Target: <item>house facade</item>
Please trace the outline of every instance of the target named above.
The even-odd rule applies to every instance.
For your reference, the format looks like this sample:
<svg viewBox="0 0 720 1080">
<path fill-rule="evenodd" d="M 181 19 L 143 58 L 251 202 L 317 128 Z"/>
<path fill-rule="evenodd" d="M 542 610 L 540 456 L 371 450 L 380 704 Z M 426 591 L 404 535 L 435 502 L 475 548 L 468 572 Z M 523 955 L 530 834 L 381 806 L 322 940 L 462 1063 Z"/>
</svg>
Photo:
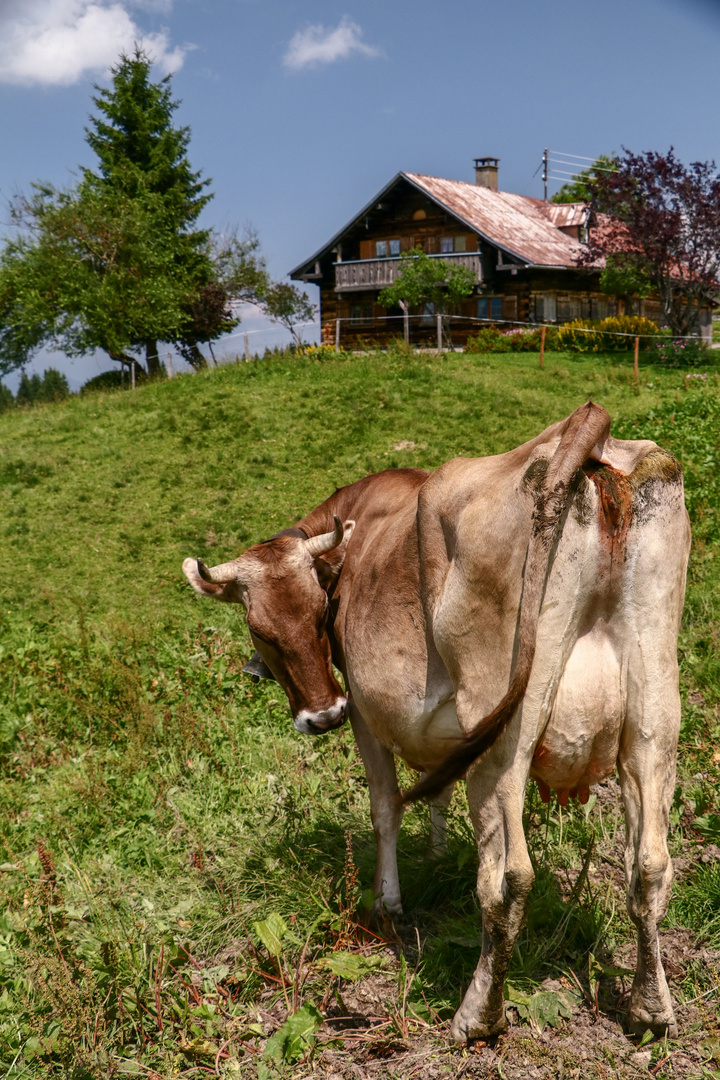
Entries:
<svg viewBox="0 0 720 1080">
<path fill-rule="evenodd" d="M 498 190 L 498 158 L 475 158 L 475 183 L 457 181 L 400 171 L 360 212 L 319 250 L 290 273 L 291 279 L 319 285 L 323 341 L 339 340 L 348 347 L 388 341 L 404 334 L 415 344 L 436 340 L 436 320 L 431 310 L 388 310 L 378 303 L 378 295 L 401 272 L 401 254 L 419 246 L 431 258 L 468 267 L 477 281 L 472 295 L 462 302 L 455 317 L 446 321 L 453 345 L 461 345 L 486 320 L 510 323 L 563 323 L 576 318 L 601 318 L 615 314 L 641 314 L 660 322 L 662 315 L 660 304 L 652 300 L 612 297 L 600 290 L 601 265 L 579 268 L 576 260 L 588 231 L 588 206 L 583 203 L 557 204 Z"/>
</svg>

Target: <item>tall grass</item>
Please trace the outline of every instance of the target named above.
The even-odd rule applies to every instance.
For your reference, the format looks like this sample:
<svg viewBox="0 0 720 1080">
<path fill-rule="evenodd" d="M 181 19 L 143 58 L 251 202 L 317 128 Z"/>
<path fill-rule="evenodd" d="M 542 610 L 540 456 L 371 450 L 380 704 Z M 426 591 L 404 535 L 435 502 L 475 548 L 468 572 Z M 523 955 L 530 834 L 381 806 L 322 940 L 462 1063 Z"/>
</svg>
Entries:
<svg viewBox="0 0 720 1080">
<path fill-rule="evenodd" d="M 654 437 L 683 460 L 696 538 L 681 643 L 684 713 L 679 787 L 672 813 L 674 852 L 699 851 L 717 815 L 718 679 L 718 377 L 686 379 L 680 372 L 644 370 L 640 381 L 610 357 L 575 360 L 559 354 L 500 357 L 407 355 L 396 352 L 320 362 L 295 357 L 229 367 L 124 392 L 105 393 L 0 416 L 0 487 L 3 493 L 3 582 L 0 624 L 0 1068 L 7 1076 L 98 1076 L 254 1069 L 273 1016 L 308 999 L 326 1011 L 345 985 L 326 967 L 333 950 L 373 952 L 356 919 L 372 877 L 374 849 L 362 769 L 347 731 L 313 741 L 294 734 L 284 697 L 275 684 L 254 685 L 239 673 L 250 646 L 237 609 L 203 603 L 190 594 L 178 570 L 188 554 L 222 561 L 295 520 L 334 490 L 370 471 L 410 464 L 433 468 L 452 456 L 500 453 L 530 437 L 590 397 L 608 408 L 622 437 Z M 566 971 L 601 971 L 631 932 L 623 910 L 589 867 L 618 855 L 620 811 L 611 801 L 586 812 L 541 807 L 530 799 L 525 816 L 538 879 L 509 981 L 522 991 Z M 427 874 L 427 810 L 409 812 L 399 849 L 406 908 L 420 930 L 421 956 L 409 957 L 386 1030 L 408 1034 L 408 1024 L 436 1023 L 454 1010 L 476 959 L 479 940 L 472 834 L 460 792 L 452 806 L 449 850 Z M 677 886 L 671 919 L 719 945 L 716 874 L 714 868 Z M 281 953 L 269 952 L 255 926 L 273 912 L 285 921 Z M 694 975 L 702 993 L 718 970 Z M 704 834 L 692 827 L 699 815 L 708 823 Z"/>
</svg>

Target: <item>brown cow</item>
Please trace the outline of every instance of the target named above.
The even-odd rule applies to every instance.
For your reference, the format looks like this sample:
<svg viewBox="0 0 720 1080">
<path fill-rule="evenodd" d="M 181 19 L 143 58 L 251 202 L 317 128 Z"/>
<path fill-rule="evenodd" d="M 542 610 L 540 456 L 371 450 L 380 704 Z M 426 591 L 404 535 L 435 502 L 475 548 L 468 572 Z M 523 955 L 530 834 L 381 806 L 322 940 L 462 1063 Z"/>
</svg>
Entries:
<svg viewBox="0 0 720 1080">
<path fill-rule="evenodd" d="M 393 754 L 427 775 L 409 795 L 447 801 L 452 782 L 465 773 L 479 856 L 478 891 L 483 917 L 483 947 L 477 970 L 451 1028 L 458 1042 L 504 1030 L 503 982 L 534 876 L 521 823 L 527 777 L 536 777 L 543 793 L 587 798 L 591 785 L 619 768 L 626 819 L 627 902 L 638 931 L 638 962 L 629 1005 L 633 1030 L 676 1033 L 673 1009 L 660 957 L 657 928 L 666 910 L 673 873 L 666 842 L 680 715 L 676 650 L 690 537 L 680 466 L 650 441 L 617 441 L 609 435 L 609 414 L 590 403 L 515 450 L 490 458 L 453 460 L 431 475 L 420 470 L 389 470 L 342 488 L 288 531 L 213 570 L 188 558 L 183 570 L 197 592 L 244 605 L 255 648 L 287 693 L 298 730 L 324 732 L 349 715 L 366 770 L 378 850 L 375 896 L 393 912 L 401 909 L 395 845 L 402 815 Z M 347 697 L 333 676 L 332 661 L 344 674 Z"/>
</svg>

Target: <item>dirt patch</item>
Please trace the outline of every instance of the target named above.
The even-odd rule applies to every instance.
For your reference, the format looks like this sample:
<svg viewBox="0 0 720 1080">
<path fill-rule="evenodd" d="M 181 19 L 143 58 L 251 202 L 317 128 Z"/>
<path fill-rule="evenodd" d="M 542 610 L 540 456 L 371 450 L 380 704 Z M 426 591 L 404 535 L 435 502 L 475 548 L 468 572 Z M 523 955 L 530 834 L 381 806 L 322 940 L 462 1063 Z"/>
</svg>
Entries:
<svg viewBox="0 0 720 1080">
<path fill-rule="evenodd" d="M 505 1002 L 510 1027 L 507 1033 L 490 1043 L 479 1041 L 467 1048 L 456 1047 L 449 1037 L 449 1018 L 420 1019 L 398 993 L 398 959 L 392 948 L 383 951 L 387 969 L 353 983 L 335 979 L 321 1007 L 325 1021 L 310 1059 L 294 1065 L 289 1074 L 296 1080 L 313 1077 L 336 1080 L 438 1080 L 442 1077 L 471 1077 L 498 1080 L 584 1080 L 588 1077 L 627 1080 L 640 1077 L 657 1077 L 678 1080 L 710 1080 L 720 1066 L 720 1027 L 712 1006 L 709 1013 L 701 999 L 677 1003 L 676 1013 L 681 1034 L 675 1041 L 655 1041 L 642 1047 L 625 1035 L 622 1026 L 630 986 L 616 979 L 604 981 L 596 1003 L 568 978 L 546 980 L 541 989 L 563 992 L 572 1006 L 572 1015 L 557 1026 L 538 1031 L 521 1022 L 511 1002 Z M 691 966 L 699 964 L 715 972 L 715 980 L 720 986 L 720 953 L 697 944 L 688 930 L 662 933 L 661 948 L 670 987 L 677 1001 L 679 987 Z M 277 1001 L 256 1011 L 268 1037 L 286 1020 L 286 1009 Z M 635 949 L 630 945 L 618 949 L 613 961 L 620 967 L 634 967 Z M 231 1075 L 255 1076 L 257 1055 L 251 1063 L 247 1054 Z"/>
</svg>

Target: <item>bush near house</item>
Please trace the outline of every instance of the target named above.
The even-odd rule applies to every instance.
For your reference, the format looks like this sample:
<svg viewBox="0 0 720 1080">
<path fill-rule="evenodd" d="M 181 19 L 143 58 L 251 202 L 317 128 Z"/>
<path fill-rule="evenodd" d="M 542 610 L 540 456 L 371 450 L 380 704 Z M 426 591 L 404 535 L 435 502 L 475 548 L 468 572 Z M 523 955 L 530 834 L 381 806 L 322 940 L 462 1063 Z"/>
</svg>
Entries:
<svg viewBox="0 0 720 1080">
<path fill-rule="evenodd" d="M 634 339 L 637 335 L 640 339 L 640 347 L 644 349 L 650 348 L 660 332 L 656 324 L 651 320 L 641 316 L 611 316 L 601 320 L 576 319 L 559 328 L 557 347 L 562 350 L 597 353 L 628 351 L 634 347 Z"/>
<path fill-rule="evenodd" d="M 685 367 L 707 365 L 712 356 L 701 340 L 697 338 L 674 338 L 668 328 L 667 337 L 655 342 L 653 348 L 653 362 L 668 367 Z"/>
<path fill-rule="evenodd" d="M 515 328 L 502 330 L 494 326 L 488 326 L 479 328 L 477 334 L 468 338 L 464 352 L 476 353 L 540 352 L 541 328 L 535 327 L 527 329 Z M 546 327 L 545 346 L 547 350 L 557 349 L 558 330 L 554 327 Z"/>
</svg>

